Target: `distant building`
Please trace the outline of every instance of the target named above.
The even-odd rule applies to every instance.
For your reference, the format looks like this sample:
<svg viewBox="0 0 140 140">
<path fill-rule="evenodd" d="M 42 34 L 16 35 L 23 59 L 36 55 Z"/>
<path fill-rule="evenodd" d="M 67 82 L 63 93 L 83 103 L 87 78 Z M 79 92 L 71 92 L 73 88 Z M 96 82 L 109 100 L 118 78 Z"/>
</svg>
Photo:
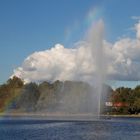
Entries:
<svg viewBox="0 0 140 140">
<path fill-rule="evenodd" d="M 105 102 L 105 106 L 112 107 L 113 105 L 113 103 L 111 102 Z"/>
<path fill-rule="evenodd" d="M 116 103 L 110 102 L 105 102 L 105 106 L 110 107 L 127 107 L 129 105 L 127 103 L 119 102 L 114 102 Z"/>
<path fill-rule="evenodd" d="M 127 103 L 119 102 L 115 102 L 114 104 L 113 102 L 113 107 L 127 107 L 129 105 Z"/>
</svg>

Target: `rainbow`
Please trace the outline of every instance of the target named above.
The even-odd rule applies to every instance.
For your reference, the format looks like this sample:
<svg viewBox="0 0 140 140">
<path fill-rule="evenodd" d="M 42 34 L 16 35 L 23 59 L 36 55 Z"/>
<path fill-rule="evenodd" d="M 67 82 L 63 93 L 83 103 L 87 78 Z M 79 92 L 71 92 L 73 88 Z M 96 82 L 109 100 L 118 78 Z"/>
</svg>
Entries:
<svg viewBox="0 0 140 140">
<path fill-rule="evenodd" d="M 74 45 L 72 44 L 76 42 L 74 41 L 75 42 L 72 41 L 76 39 L 75 38 L 83 37 L 87 32 L 87 28 L 88 29 L 98 22 L 101 18 L 102 20 L 103 14 L 103 10 L 99 7 L 93 7 L 91 8 L 86 12 L 81 20 L 77 20 L 76 23 L 74 23 L 71 27 L 67 29 L 65 33 L 66 33 L 65 36 L 65 43 L 69 45 L 69 44 L 72 45 Z"/>
<path fill-rule="evenodd" d="M 88 28 L 92 25 L 98 21 L 102 18 L 103 12 L 101 9 L 102 8 L 97 7 L 93 7 L 95 8 L 92 8 L 87 12 L 86 17 L 84 21 L 84 25 L 87 29 Z"/>
</svg>

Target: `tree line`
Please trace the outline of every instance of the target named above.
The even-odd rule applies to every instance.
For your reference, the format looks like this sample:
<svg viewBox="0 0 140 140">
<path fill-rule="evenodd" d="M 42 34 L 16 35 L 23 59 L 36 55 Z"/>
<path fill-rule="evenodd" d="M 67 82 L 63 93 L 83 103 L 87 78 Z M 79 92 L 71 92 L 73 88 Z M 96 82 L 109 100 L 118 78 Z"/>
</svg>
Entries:
<svg viewBox="0 0 140 140">
<path fill-rule="evenodd" d="M 87 83 L 81 82 L 68 81 L 62 82 L 58 80 L 52 83 L 50 83 L 46 81 L 43 82 L 38 84 L 33 82 L 24 84 L 24 83 L 21 79 L 17 77 L 12 77 L 14 78 L 9 79 L 6 83 L 0 86 L 0 112 L 8 111 L 9 112 L 35 112 L 43 110 L 44 112 L 47 111 L 51 112 L 64 111 L 68 111 L 72 113 L 79 111 L 83 112 L 89 110 L 87 106 L 89 106 L 90 103 L 87 97 L 87 96 L 91 91 L 90 92 L 90 87 Z"/>
<path fill-rule="evenodd" d="M 19 78 L 14 76 L 14 77 L 9 79 L 6 83 L 0 85 L 0 112 L 8 111 L 23 112 L 34 112 L 43 109 L 43 108 L 48 110 L 49 111 L 57 111 L 57 109 L 62 110 L 62 111 L 67 110 L 75 112 L 77 111 L 82 112 L 87 112 L 91 109 L 92 111 L 92 100 L 90 100 L 92 95 L 88 93 L 93 92 L 89 84 L 83 82 L 65 81 L 67 82 L 55 81 L 54 83 L 50 83 L 45 81 L 39 84 L 31 82 L 31 83 L 24 84 L 24 81 Z M 105 113 L 116 114 L 136 114 L 140 113 L 140 86 L 136 86 L 136 87 L 132 89 L 133 88 L 120 87 L 114 90 L 109 86 L 107 85 L 103 88 L 101 101 L 103 110 L 102 113 L 107 114 Z M 106 107 L 105 102 L 111 102 L 113 106 L 107 106 Z M 106 88 L 108 93 L 104 95 Z M 96 92 L 96 90 L 94 88 L 94 92 Z"/>
<path fill-rule="evenodd" d="M 111 95 L 110 100 L 114 104 L 113 108 L 112 106 L 110 112 L 116 114 L 136 114 L 140 113 L 140 85 L 139 85 L 134 88 L 120 87 L 114 90 Z"/>
</svg>

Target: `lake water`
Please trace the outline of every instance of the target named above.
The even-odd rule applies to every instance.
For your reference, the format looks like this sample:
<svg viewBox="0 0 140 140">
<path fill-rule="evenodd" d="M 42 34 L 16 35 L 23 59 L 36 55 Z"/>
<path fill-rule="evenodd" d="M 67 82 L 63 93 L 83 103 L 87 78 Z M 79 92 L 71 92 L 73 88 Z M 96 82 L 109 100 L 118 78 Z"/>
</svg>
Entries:
<svg viewBox="0 0 140 140">
<path fill-rule="evenodd" d="M 0 140 L 140 140 L 140 119 L 138 118 L 119 118 L 105 119 L 89 121 L 72 121 L 64 120 L 66 121 L 58 120 L 53 120 L 37 119 L 33 119 L 25 118 L 27 119 L 21 118 L 0 118 Z"/>
</svg>

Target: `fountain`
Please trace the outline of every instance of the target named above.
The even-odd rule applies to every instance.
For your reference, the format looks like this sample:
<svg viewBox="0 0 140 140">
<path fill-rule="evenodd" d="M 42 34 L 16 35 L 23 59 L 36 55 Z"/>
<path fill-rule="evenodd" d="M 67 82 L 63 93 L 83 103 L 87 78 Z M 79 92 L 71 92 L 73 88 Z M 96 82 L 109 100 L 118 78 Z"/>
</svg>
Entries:
<svg viewBox="0 0 140 140">
<path fill-rule="evenodd" d="M 100 19 L 100 20 L 91 27 L 88 34 L 88 40 L 92 55 L 92 59 L 94 59 L 96 69 L 95 67 L 95 74 L 93 78 L 96 83 L 91 83 L 91 85 L 96 87 L 96 99 L 98 100 L 97 111 L 97 116 L 99 117 L 101 113 L 101 94 L 103 89 L 103 85 L 105 82 L 106 67 L 105 62 L 106 64 L 105 59 L 106 61 L 105 57 L 103 45 L 104 26 L 104 24 L 103 20 Z"/>
<path fill-rule="evenodd" d="M 103 20 L 99 20 L 99 21 L 93 24 L 87 33 L 86 41 L 84 42 L 87 42 L 87 46 L 86 47 L 90 50 L 88 55 L 90 55 L 93 62 L 94 67 L 95 71 L 94 72 L 93 71 L 94 75 L 90 75 L 91 77 L 90 86 L 87 92 L 88 92 L 88 97 L 86 98 L 84 91 L 79 91 L 83 93 L 81 95 L 80 93 L 77 99 L 76 91 L 77 92 L 78 92 L 74 85 L 73 84 L 71 88 L 72 93 L 71 93 L 65 88 L 72 83 L 70 83 L 70 82 L 63 85 L 61 91 L 69 93 L 62 99 L 64 104 L 62 105 L 66 107 L 65 111 L 70 110 L 76 112 L 78 115 L 80 112 L 80 110 L 85 110 L 83 111 L 87 112 L 93 116 L 97 119 L 98 118 L 100 118 L 101 110 L 101 94 L 103 91 L 103 84 L 105 83 L 106 75 L 106 66 L 104 50 L 103 43 L 104 25 Z M 78 88 L 84 89 L 85 84 L 82 85 L 82 82 Z M 83 102 L 83 98 L 88 101 Z M 89 118 L 91 118 L 91 117 L 89 114 Z M 74 84 L 77 85 L 77 83 Z"/>
</svg>

